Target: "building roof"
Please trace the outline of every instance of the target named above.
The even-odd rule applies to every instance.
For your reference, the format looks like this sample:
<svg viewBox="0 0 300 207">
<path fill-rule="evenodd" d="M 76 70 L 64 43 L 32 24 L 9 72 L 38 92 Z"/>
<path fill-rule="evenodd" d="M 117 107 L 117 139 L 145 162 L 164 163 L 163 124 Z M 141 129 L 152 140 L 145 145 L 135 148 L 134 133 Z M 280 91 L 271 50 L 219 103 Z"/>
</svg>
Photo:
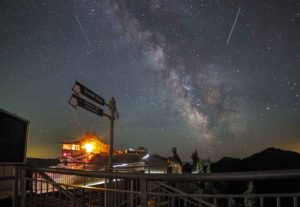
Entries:
<svg viewBox="0 0 300 207">
<path fill-rule="evenodd" d="M 157 167 L 163 167 L 168 166 L 168 158 L 163 157 L 159 155 L 153 154 L 155 155 L 150 155 L 149 158 L 145 159 L 146 163 L 150 166 Z"/>
<path fill-rule="evenodd" d="M 145 163 L 142 165 L 146 166 L 164 168 L 168 167 L 168 159 L 164 157 L 157 155 L 148 155 L 150 156 L 146 158 L 144 157 L 148 154 L 129 153 L 127 154 L 114 155 L 112 159 L 113 165 L 117 165 L 128 164 L 128 165 L 133 164 L 140 165 L 138 164 Z M 93 167 L 95 170 L 96 166 L 99 166 L 99 168 L 103 167 L 108 166 L 108 156 L 106 155 L 96 155 L 91 161 L 92 164 L 93 162 Z"/>
<path fill-rule="evenodd" d="M 24 118 L 19 116 L 15 113 L 12 113 L 1 108 L 0 109 L 0 113 L 3 113 L 17 119 L 21 120 L 21 121 L 29 123 L 30 121 L 26 119 L 24 119 Z"/>
<path fill-rule="evenodd" d="M 60 141 L 60 143 L 65 144 L 79 144 L 79 143 L 83 141 L 81 140 L 88 139 L 96 139 L 101 142 L 105 144 L 107 144 L 105 140 L 101 137 L 98 136 L 94 133 L 92 133 L 86 132 L 85 135 L 83 135 L 80 139 L 73 141 Z"/>
<path fill-rule="evenodd" d="M 142 161 L 142 157 L 144 157 L 140 155 L 135 153 L 131 153 L 133 154 L 124 154 L 114 155 L 112 159 L 113 164 L 131 163 L 139 162 Z M 100 165 L 101 166 L 107 166 L 108 164 L 108 156 L 106 155 L 96 155 L 91 161 L 92 163 L 96 163 Z"/>
</svg>

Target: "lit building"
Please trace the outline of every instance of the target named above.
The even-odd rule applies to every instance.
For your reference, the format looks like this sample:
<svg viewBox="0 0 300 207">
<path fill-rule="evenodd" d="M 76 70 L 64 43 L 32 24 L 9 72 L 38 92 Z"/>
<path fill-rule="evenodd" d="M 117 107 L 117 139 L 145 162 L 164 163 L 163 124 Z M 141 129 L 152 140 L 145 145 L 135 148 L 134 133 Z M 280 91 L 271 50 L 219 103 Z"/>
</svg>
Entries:
<svg viewBox="0 0 300 207">
<path fill-rule="evenodd" d="M 142 146 L 141 146 L 136 149 L 134 149 L 130 148 L 123 151 L 124 154 L 128 154 L 132 153 L 139 154 L 143 154 L 147 153 L 147 148 L 146 148 Z"/>
<path fill-rule="evenodd" d="M 76 141 L 70 142 L 62 142 L 62 160 L 69 163 L 59 167 L 74 169 L 83 169 L 96 170 L 101 171 L 106 169 L 108 165 L 109 157 L 108 158 L 109 150 L 109 145 L 102 138 L 98 137 L 93 133 L 86 133 L 82 138 Z M 181 173 L 181 166 L 176 161 L 157 155 L 149 155 L 146 147 L 141 146 L 135 149 L 130 148 L 125 150 L 121 150 L 115 149 L 113 153 L 112 161 L 114 170 L 124 172 L 133 172 L 156 173 Z"/>
<path fill-rule="evenodd" d="M 109 150 L 109 146 L 102 138 L 98 137 L 93 133 L 89 133 L 87 132 L 82 138 L 76 141 L 72 142 L 61 142 L 62 144 L 62 159 L 64 159 L 70 161 L 89 161 L 96 155 L 108 155 Z"/>
<path fill-rule="evenodd" d="M 167 158 L 155 154 L 151 155 L 146 153 L 140 154 L 142 153 L 134 153 L 130 150 L 132 152 L 114 155 L 112 160 L 113 164 L 114 171 L 121 172 L 133 172 L 135 173 L 140 172 L 152 174 L 165 174 L 163 173 L 180 174 L 181 172 L 181 168 L 180 164 Z M 87 165 L 85 168 L 91 170 L 104 171 L 106 166 L 108 166 L 108 156 L 99 156 L 97 155 L 91 160 L 91 164 L 94 163 L 97 165 Z"/>
</svg>

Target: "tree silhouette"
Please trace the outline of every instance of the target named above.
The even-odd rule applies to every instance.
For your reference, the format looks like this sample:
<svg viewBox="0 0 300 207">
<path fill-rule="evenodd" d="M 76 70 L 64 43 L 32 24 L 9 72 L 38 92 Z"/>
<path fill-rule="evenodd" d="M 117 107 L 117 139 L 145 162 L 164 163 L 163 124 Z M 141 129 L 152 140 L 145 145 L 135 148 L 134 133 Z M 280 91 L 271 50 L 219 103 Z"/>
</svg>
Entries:
<svg viewBox="0 0 300 207">
<path fill-rule="evenodd" d="M 212 173 L 211 164 L 211 162 L 212 161 L 208 160 L 206 168 L 206 173 L 208 174 Z"/>
<path fill-rule="evenodd" d="M 247 197 L 246 197 L 244 201 L 246 203 L 244 203 L 245 205 L 243 206 L 248 207 L 255 207 L 256 205 L 255 199 L 250 197 L 251 198 Z M 244 195 L 249 195 L 254 194 L 254 186 L 253 181 L 250 181 L 248 184 L 248 188 L 244 193 Z"/>
<path fill-rule="evenodd" d="M 173 147 L 172 149 L 172 153 L 173 153 L 172 159 L 177 162 L 182 166 L 182 162 L 180 158 L 177 153 L 177 148 Z"/>
<path fill-rule="evenodd" d="M 196 171 L 197 169 L 197 165 L 199 161 L 200 160 L 198 155 L 197 150 L 196 150 L 192 153 L 191 158 L 193 162 L 193 170 Z"/>
<path fill-rule="evenodd" d="M 196 164 L 196 169 L 195 170 L 197 174 L 204 174 L 204 167 L 202 161 L 199 159 Z"/>
<path fill-rule="evenodd" d="M 214 191 L 213 187 L 213 183 L 209 181 L 205 181 L 207 182 L 204 182 L 204 192 L 207 193 L 212 193 Z M 209 159 L 207 162 L 206 171 L 205 169 L 206 174 L 211 174 L 212 172 L 211 167 L 211 163 Z"/>
<path fill-rule="evenodd" d="M 197 192 L 199 193 L 210 194 L 225 193 L 227 188 L 227 187 L 226 183 L 218 181 L 200 181 L 202 182 L 197 182 L 196 186 L 197 186 L 199 190 Z M 196 173 L 199 174 L 211 174 L 212 172 L 211 166 L 211 162 L 208 158 L 207 163 L 206 163 L 200 159 L 198 160 L 196 167 Z"/>
</svg>

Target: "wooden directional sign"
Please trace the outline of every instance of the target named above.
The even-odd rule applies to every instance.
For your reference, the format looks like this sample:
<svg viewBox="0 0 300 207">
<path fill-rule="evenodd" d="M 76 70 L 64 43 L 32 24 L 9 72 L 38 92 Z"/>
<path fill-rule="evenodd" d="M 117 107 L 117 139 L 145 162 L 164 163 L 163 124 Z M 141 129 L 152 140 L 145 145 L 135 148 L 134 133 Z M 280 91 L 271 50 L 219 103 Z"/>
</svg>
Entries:
<svg viewBox="0 0 300 207">
<path fill-rule="evenodd" d="M 97 94 L 86 87 L 80 83 L 76 81 L 75 82 L 75 83 L 73 87 L 72 88 L 72 89 L 75 93 L 84 95 L 85 96 L 95 102 L 101 105 L 104 105 L 105 104 L 105 100 Z"/>
<path fill-rule="evenodd" d="M 79 106 L 87 110 L 100 116 L 104 116 L 102 115 L 104 114 L 102 109 L 89 102 L 75 94 L 72 94 L 71 98 L 69 100 L 69 104 L 75 108 L 78 106 Z"/>
</svg>

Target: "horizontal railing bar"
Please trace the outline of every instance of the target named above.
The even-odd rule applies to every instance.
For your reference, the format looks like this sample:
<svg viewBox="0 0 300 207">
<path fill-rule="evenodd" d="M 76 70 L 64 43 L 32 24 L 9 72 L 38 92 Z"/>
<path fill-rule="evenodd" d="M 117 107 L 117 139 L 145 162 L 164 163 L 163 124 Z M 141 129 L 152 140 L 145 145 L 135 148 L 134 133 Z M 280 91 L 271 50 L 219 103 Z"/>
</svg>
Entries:
<svg viewBox="0 0 300 207">
<path fill-rule="evenodd" d="M 13 180 L 17 178 L 16 176 L 2 176 L 1 178 L 0 176 L 0 181 Z"/>
<path fill-rule="evenodd" d="M 5 163 L 0 163 L 0 167 L 13 166 L 26 166 L 26 164 L 24 163 L 7 163 L 3 162 Z"/>
<path fill-rule="evenodd" d="M 173 194 L 181 195 L 185 194 L 189 194 L 188 193 L 182 192 L 180 192 L 180 190 L 164 184 L 165 183 L 159 182 L 154 182 L 154 184 L 153 182 L 154 186 L 159 187 L 161 186 L 167 189 L 170 189 L 175 192 Z M 206 204 L 204 205 L 209 205 L 211 204 L 207 202 L 202 200 L 198 200 L 197 202 L 200 202 Z M 197 198 L 194 197 L 192 198 L 197 200 Z M 150 194 L 151 192 L 151 191 L 148 192 L 150 192 L 149 194 L 152 195 Z"/>
<path fill-rule="evenodd" d="M 49 181 L 43 180 L 37 180 L 37 182 L 46 183 L 53 185 L 60 185 L 65 187 L 76 188 L 92 190 L 97 191 L 105 191 L 116 192 L 132 194 L 140 194 L 140 191 L 136 191 L 122 190 L 115 189 L 103 188 L 97 187 L 85 186 L 77 185 L 67 184 L 56 182 Z M 34 179 L 28 178 L 23 178 L 24 180 L 31 181 L 35 181 Z"/>
<path fill-rule="evenodd" d="M 167 181 L 188 181 L 192 182 L 201 181 L 230 181 L 263 180 L 274 180 L 291 179 L 300 178 L 300 169 L 287 170 L 267 171 L 261 171 L 239 172 L 222 173 L 200 174 L 172 174 L 172 177 L 168 174 L 155 174 L 133 173 L 101 172 L 97 171 L 77 170 L 64 169 L 54 168 L 46 168 L 24 167 L 17 167 L 17 168 L 26 170 L 30 170 L 38 172 L 47 172 L 61 174 L 66 174 L 82 176 L 88 177 L 109 178 L 134 179 L 139 179 Z"/>
<path fill-rule="evenodd" d="M 286 197 L 284 198 L 293 197 L 300 197 L 300 193 L 290 193 L 282 194 L 284 193 L 276 194 L 190 194 L 166 193 L 160 193 L 148 192 L 148 195 L 168 196 L 173 197 L 180 197 L 199 198 L 271 198 L 282 197 L 280 198 Z"/>
<path fill-rule="evenodd" d="M 164 188 L 164 184 L 156 181 L 169 181 L 173 182 L 182 181 L 189 182 L 212 181 L 247 181 L 251 180 L 258 181 L 273 180 L 296 179 L 300 179 L 300 169 L 269 171 L 235 172 L 226 173 L 196 174 L 155 174 L 133 173 L 104 172 L 85 170 L 75 170 L 59 168 L 43 168 L 24 166 L 17 166 L 16 168 L 19 173 L 20 184 L 25 184 L 27 180 L 32 181 L 32 188 L 35 187 L 35 197 L 39 196 L 40 191 L 40 202 L 44 196 L 48 194 L 52 188 L 54 193 L 58 189 L 58 201 L 73 203 L 77 202 L 77 199 L 89 199 L 88 203 L 91 203 L 93 199 L 100 202 L 100 198 L 94 198 L 93 194 L 103 194 L 105 200 L 105 195 L 110 194 L 105 192 L 113 192 L 120 195 L 125 194 L 131 195 L 131 197 L 126 196 L 118 202 L 130 199 L 136 196 L 137 199 L 152 197 L 157 198 L 159 202 L 165 202 L 167 197 L 169 203 L 176 198 L 183 200 L 185 205 L 201 205 L 199 204 L 210 205 L 203 203 L 212 199 L 217 203 L 217 199 L 240 199 L 253 198 L 262 200 L 268 198 L 273 198 L 278 201 L 282 198 L 292 198 L 295 204 L 300 197 L 300 193 L 296 193 L 246 194 L 192 194 L 175 192 L 176 189 L 171 189 L 173 192 L 162 192 L 160 188 L 158 192 L 150 192 L 150 184 L 157 184 L 159 188 L 161 184 Z M 115 185 L 107 185 L 112 188 L 103 187 L 103 185 L 97 187 L 79 185 L 79 181 L 74 184 L 60 183 L 65 180 L 69 182 L 74 177 L 80 177 L 91 178 L 89 181 L 109 179 L 111 183 L 115 181 Z M 74 196 L 68 198 L 64 201 L 60 194 L 65 191 Z M 29 173 L 33 172 L 33 178 L 25 177 Z M 23 194 L 33 194 L 32 189 Z M 77 193 L 83 190 L 82 196 Z M 53 179 L 46 178 L 53 175 Z M 38 174 L 47 174 L 41 177 Z M 44 189 L 45 182 L 48 186 Z M 55 188 L 58 184 L 61 188 Z M 56 177 L 59 182 L 54 181 Z M 131 181 L 136 181 L 134 185 L 132 183 Z M 53 192 L 52 196 L 56 196 Z M 52 187 L 48 188 L 50 184 Z M 131 191 L 127 188 L 130 187 Z"/>
<path fill-rule="evenodd" d="M 69 161 L 66 163 L 71 164 L 80 164 L 88 166 L 91 165 L 99 165 L 99 166 L 103 164 L 100 162 L 87 162 L 73 161 Z M 135 168 L 143 167 L 145 168 L 152 167 L 156 168 L 154 167 L 162 167 L 158 165 L 154 165 L 144 164 L 146 165 L 142 164 L 144 165 L 137 165 L 122 167 L 120 168 Z M 65 162 L 60 162 L 57 164 L 65 164 Z M 108 166 L 103 166 L 103 168 L 108 168 Z M 53 167 L 52 165 L 51 169 Z M 57 168 L 59 168 L 58 166 Z M 113 167 L 112 169 L 114 169 Z"/>
</svg>

